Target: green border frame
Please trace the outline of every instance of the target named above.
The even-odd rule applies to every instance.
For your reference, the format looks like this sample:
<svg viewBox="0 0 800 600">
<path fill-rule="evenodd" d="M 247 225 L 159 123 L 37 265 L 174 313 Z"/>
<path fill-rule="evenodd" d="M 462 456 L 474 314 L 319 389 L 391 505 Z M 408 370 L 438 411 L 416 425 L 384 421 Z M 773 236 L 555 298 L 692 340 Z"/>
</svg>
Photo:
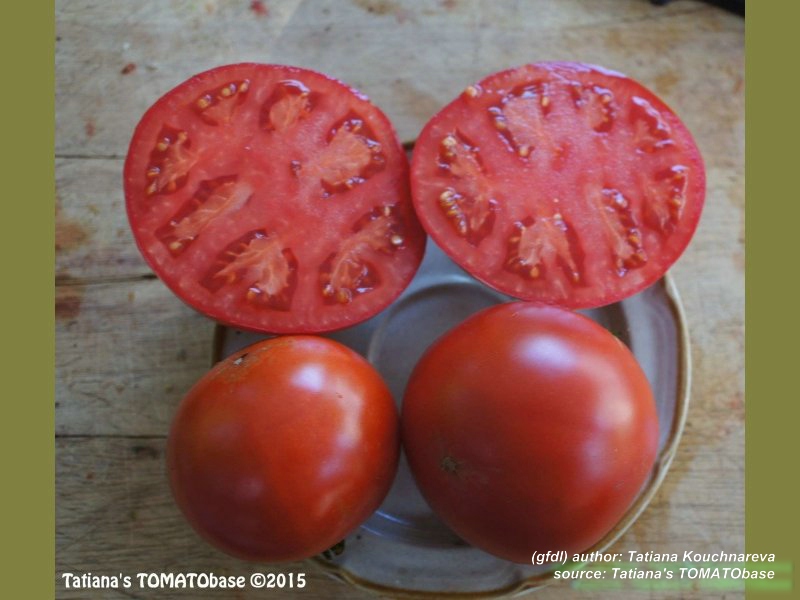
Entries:
<svg viewBox="0 0 800 600">
<path fill-rule="evenodd" d="M 4 572 L 14 577 L 3 582 L 4 595 L 39 598 L 54 597 L 54 315 L 54 209 L 54 7 L 51 2 L 5 3 L 0 14 L 4 88 L 4 143 L 0 145 L 5 198 L 0 243 L 6 293 L 2 296 L 5 338 L 0 357 L 6 379 L 0 440 L 5 482 L 2 555 Z M 796 299 L 788 284 L 794 274 L 789 257 L 798 253 L 794 243 L 800 212 L 793 177 L 798 168 L 798 95 L 794 94 L 796 68 L 789 57 L 800 55 L 795 29 L 800 20 L 800 6 L 797 2 L 751 2 L 746 26 L 747 112 L 747 301 L 746 540 L 747 551 L 775 552 L 779 561 L 794 561 L 798 554 L 797 469 L 794 459 L 799 456 L 798 409 L 790 376 L 796 369 L 798 326 Z M 775 598 L 777 593 L 750 591 L 747 598 Z"/>
<path fill-rule="evenodd" d="M 794 563 L 798 559 L 799 521 L 797 508 L 800 504 L 797 459 L 800 454 L 800 434 L 797 430 L 800 414 L 793 377 L 797 370 L 799 328 L 797 297 L 789 284 L 794 278 L 795 269 L 791 257 L 796 257 L 800 206 L 795 178 L 798 172 L 800 129 L 797 116 L 800 97 L 796 92 L 796 57 L 800 55 L 797 28 L 800 21 L 800 2 L 751 2 L 746 25 L 746 127 L 747 135 L 746 158 L 747 283 L 746 292 L 746 454 L 745 535 L 747 551 L 776 553 L 776 561 Z M 747 599 L 793 596 L 792 591 L 778 593 L 747 588 Z"/>
<path fill-rule="evenodd" d="M 55 593 L 54 440 L 55 327 L 54 313 L 54 154 L 55 108 L 54 93 L 55 11 L 52 2 L 5 2 L 0 10 L 0 36 L 3 82 L 3 139 L 0 145 L 3 189 L 0 227 L 3 321 L 3 338 L 0 347 L 0 363 L 4 374 L 0 439 L 3 482 L 2 554 L 0 559 L 3 569 L 2 596 L 12 598 L 53 598 Z"/>
</svg>

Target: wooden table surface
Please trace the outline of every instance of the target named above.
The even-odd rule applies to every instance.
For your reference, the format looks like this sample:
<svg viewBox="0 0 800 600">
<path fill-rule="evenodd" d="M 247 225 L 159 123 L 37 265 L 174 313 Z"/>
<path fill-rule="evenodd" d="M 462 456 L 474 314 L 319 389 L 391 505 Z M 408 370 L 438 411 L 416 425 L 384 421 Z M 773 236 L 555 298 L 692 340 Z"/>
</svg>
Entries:
<svg viewBox="0 0 800 600">
<path fill-rule="evenodd" d="M 63 598 L 199 598 L 198 591 L 66 591 L 58 575 L 63 572 L 106 574 L 158 571 L 249 574 L 258 567 L 226 557 L 201 541 L 182 520 L 169 495 L 164 466 L 165 435 L 179 399 L 210 365 L 214 324 L 183 305 L 153 275 L 137 252 L 126 222 L 120 173 L 132 130 L 145 109 L 164 92 L 192 74 L 220 64 L 243 61 L 292 64 L 326 72 L 362 90 L 389 115 L 403 140 L 412 140 L 428 118 L 466 86 L 495 70 L 535 60 L 577 60 L 602 64 L 635 77 L 663 97 L 691 128 L 706 160 L 709 184 L 706 208 L 692 244 L 672 271 L 688 314 L 693 360 L 692 403 L 683 440 L 669 475 L 649 509 L 615 548 L 668 552 L 744 549 L 744 20 L 707 4 L 686 0 L 658 8 L 645 0 L 531 1 L 268 0 L 264 2 L 208 0 L 124 1 L 56 0 L 56 307 L 57 595 Z M 277 570 L 309 573 L 305 589 L 271 595 L 316 598 L 367 597 L 307 565 L 291 564 Z M 557 584 L 536 594 L 540 598 L 595 597 Z M 705 593 L 688 589 L 673 597 L 701 597 Z M 246 590 L 235 598 L 260 598 L 261 592 Z M 234 597 L 225 591 L 209 597 Z"/>
</svg>

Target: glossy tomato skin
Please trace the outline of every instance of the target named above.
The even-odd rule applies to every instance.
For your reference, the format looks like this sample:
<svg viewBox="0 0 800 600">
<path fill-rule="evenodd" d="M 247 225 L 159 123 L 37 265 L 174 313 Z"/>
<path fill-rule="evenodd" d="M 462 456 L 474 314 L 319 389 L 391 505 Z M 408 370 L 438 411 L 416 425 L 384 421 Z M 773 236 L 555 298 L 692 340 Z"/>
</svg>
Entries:
<svg viewBox="0 0 800 600">
<path fill-rule="evenodd" d="M 616 337 L 586 317 L 562 309 L 523 303 L 513 303 L 487 308 L 444 335 L 425 354 L 411 375 L 404 398 L 401 421 L 403 446 L 420 491 L 440 518 L 467 542 L 503 559 L 528 564 L 534 551 L 584 551 L 600 540 L 620 520 L 649 476 L 657 452 L 658 424 L 654 400 L 648 382 L 632 354 Z"/>
<path fill-rule="evenodd" d="M 705 167 L 700 151 L 688 128 L 671 108 L 643 85 L 620 73 L 594 65 L 568 62 L 538 62 L 497 72 L 470 86 L 428 121 L 416 141 L 411 166 L 412 195 L 417 215 L 431 238 L 459 265 L 485 284 L 519 299 L 578 309 L 607 305 L 633 295 L 657 281 L 684 252 L 698 227 L 706 191 Z"/>
<path fill-rule="evenodd" d="M 135 241 L 145 261 L 174 294 L 194 309 L 222 323 L 245 330 L 278 334 L 317 333 L 336 330 L 369 319 L 391 303 L 410 282 L 423 257 L 426 237 L 415 216 L 410 197 L 407 157 L 387 116 L 364 95 L 332 77 L 307 69 L 275 64 L 243 63 L 220 66 L 198 74 L 170 89 L 144 113 L 133 134 L 125 162 L 123 178 L 127 215 Z"/>
<path fill-rule="evenodd" d="M 191 389 L 178 409 L 169 434 L 167 458 L 171 487 L 177 504 L 193 528 L 209 542 L 229 554 L 253 561 L 276 562 L 304 559 L 332 547 L 363 522 L 377 508 L 388 491 L 396 471 L 399 452 L 398 411 L 381 377 L 362 357 L 337 342 L 313 336 L 289 336 L 257 343 L 220 362 Z"/>
</svg>

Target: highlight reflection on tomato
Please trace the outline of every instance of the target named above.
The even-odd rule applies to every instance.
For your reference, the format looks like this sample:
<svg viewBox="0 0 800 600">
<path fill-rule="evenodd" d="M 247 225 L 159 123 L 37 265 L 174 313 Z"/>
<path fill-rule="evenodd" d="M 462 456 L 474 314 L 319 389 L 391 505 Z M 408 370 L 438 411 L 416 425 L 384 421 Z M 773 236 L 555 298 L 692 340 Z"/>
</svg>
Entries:
<svg viewBox="0 0 800 600">
<path fill-rule="evenodd" d="M 658 426 L 654 400 L 647 379 L 629 349 L 608 331 L 584 316 L 562 309 L 523 303 L 513 303 L 487 308 L 444 335 L 425 354 L 411 375 L 404 399 L 401 421 L 403 445 L 419 489 L 439 517 L 466 541 L 501 558 L 522 563 L 530 562 L 533 551 L 583 551 L 602 539 L 622 517 L 651 473 L 657 450 Z"/>
<path fill-rule="evenodd" d="M 273 562 L 304 559 L 332 547 L 370 516 L 387 494 L 396 471 L 399 449 L 398 421 L 396 408 L 384 381 L 365 359 L 337 342 L 313 336 L 280 337 L 252 345 L 219 363 L 191 389 L 180 406 L 170 432 L 168 444 L 168 469 L 175 500 L 192 526 L 211 543 L 230 554 L 250 560 Z"/>
</svg>

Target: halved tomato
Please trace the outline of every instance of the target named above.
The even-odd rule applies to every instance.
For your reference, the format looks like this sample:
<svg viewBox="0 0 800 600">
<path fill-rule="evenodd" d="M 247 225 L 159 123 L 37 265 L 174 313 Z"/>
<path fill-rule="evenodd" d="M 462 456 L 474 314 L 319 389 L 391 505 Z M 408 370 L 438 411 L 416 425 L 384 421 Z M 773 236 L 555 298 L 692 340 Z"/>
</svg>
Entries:
<svg viewBox="0 0 800 600">
<path fill-rule="evenodd" d="M 407 159 L 386 116 L 360 93 L 326 76 L 300 68 L 246 63 L 219 67 L 192 77 L 163 96 L 144 115 L 134 134 L 125 164 L 124 183 L 128 216 L 138 246 L 155 273 L 187 304 L 215 319 L 243 329 L 280 333 L 328 331 L 351 325 L 376 314 L 398 296 L 414 275 L 424 252 L 425 236 L 414 215 L 409 192 Z"/>
<path fill-rule="evenodd" d="M 537 63 L 497 73 L 468 88 L 426 125 L 415 146 L 411 171 L 413 200 L 420 220 L 433 239 L 465 270 L 498 290 L 523 299 L 578 308 L 605 305 L 636 293 L 662 276 L 686 248 L 698 224 L 705 196 L 705 173 L 701 156 L 687 128 L 664 103 L 640 84 L 620 74 L 593 66 L 574 63 Z"/>
</svg>

